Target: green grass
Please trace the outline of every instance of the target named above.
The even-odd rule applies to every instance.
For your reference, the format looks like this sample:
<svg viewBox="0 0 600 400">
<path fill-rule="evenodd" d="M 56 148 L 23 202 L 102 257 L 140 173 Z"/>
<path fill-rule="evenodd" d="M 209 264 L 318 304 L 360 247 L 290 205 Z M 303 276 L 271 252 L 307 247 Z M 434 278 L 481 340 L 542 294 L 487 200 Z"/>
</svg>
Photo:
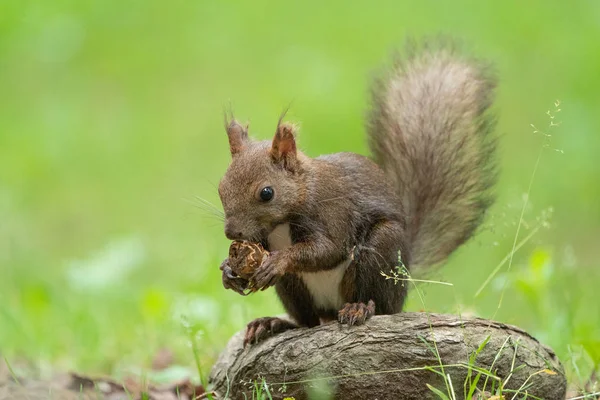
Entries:
<svg viewBox="0 0 600 400">
<path fill-rule="evenodd" d="M 282 312 L 272 290 L 244 298 L 222 288 L 218 266 L 229 246 L 218 220 L 191 204 L 197 195 L 219 205 L 215 186 L 230 160 L 222 122 L 222 108 L 231 102 L 239 119 L 249 121 L 252 135 L 270 138 L 280 112 L 292 101 L 289 118 L 301 122 L 300 146 L 310 155 L 346 150 L 367 154 L 362 125 L 369 75 L 406 36 L 446 32 L 463 38 L 478 55 L 494 60 L 501 78 L 497 104 L 501 137 L 499 198 L 481 234 L 456 253 L 438 277 L 454 286 L 421 285 L 429 311 L 472 313 L 519 325 L 556 349 L 574 381 L 587 379 L 592 366 L 600 361 L 600 305 L 596 291 L 600 281 L 598 238 L 600 234 L 600 168 L 596 165 L 600 146 L 600 101 L 599 4 L 583 1 L 550 4 L 546 2 L 404 2 L 237 2 L 179 1 L 171 2 L 26 2 L 11 0 L 0 2 L 0 352 L 10 360 L 31 359 L 41 370 L 62 369 L 121 374 L 133 368 L 147 368 L 157 350 L 165 346 L 175 350 L 177 364 L 195 366 L 197 358 L 205 375 L 229 336 L 252 318 Z M 530 125 L 546 126 L 546 112 L 557 98 L 562 101 L 561 126 L 555 130 L 538 168 L 521 218 L 523 201 L 543 138 L 533 133 Z M 512 249 L 518 224 L 520 241 L 539 226 L 539 217 L 551 207 L 554 215 L 513 255 L 509 272 L 505 263 L 478 297 L 474 296 L 491 272 Z M 413 291 L 408 310 L 422 308 Z"/>
</svg>

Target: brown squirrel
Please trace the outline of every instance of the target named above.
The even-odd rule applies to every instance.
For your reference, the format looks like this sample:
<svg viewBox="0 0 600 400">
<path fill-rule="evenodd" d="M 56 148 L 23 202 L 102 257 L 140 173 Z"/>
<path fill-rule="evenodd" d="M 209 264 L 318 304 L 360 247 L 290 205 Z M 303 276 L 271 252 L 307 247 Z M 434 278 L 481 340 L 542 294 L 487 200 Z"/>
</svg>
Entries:
<svg viewBox="0 0 600 400">
<path fill-rule="evenodd" d="M 402 264 L 409 269 L 437 264 L 443 261 L 472 235 L 493 200 L 490 190 L 496 181 L 494 123 L 489 111 L 496 81 L 485 64 L 460 54 L 453 45 L 426 44 L 409 46 L 404 56 L 396 59 L 392 68 L 375 80 L 367 122 L 368 141 L 374 159 L 351 153 L 340 153 L 310 158 L 297 149 L 294 125 L 279 121 L 273 141 L 255 141 L 248 138 L 248 128 L 233 120 L 226 122 L 232 161 L 218 188 L 225 215 L 225 235 L 232 240 L 246 240 L 261 243 L 271 254 L 256 270 L 253 277 L 256 287 L 264 289 L 273 285 L 286 310 L 294 322 L 276 318 L 260 318 L 247 325 L 245 344 L 297 326 L 311 327 L 336 319 L 348 325 L 362 324 L 374 314 L 394 314 L 402 310 L 408 287 L 385 278 L 381 275 Z M 226 259 L 221 266 L 224 286 L 240 293 L 247 282 L 233 275 Z"/>
</svg>

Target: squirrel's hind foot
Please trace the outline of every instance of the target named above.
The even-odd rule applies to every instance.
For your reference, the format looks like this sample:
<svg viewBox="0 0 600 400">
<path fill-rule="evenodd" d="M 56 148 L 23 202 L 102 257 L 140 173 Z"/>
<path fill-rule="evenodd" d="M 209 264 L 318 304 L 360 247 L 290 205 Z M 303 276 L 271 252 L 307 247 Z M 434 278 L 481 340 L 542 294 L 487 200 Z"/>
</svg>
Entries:
<svg viewBox="0 0 600 400">
<path fill-rule="evenodd" d="M 289 321 L 275 317 L 265 317 L 252 320 L 247 326 L 247 327 L 244 339 L 244 348 L 248 344 L 253 343 L 257 343 L 269 337 L 287 330 L 297 328 L 297 325 Z"/>
<path fill-rule="evenodd" d="M 375 314 L 375 304 L 373 300 L 369 300 L 368 304 L 360 303 L 346 303 L 342 309 L 338 313 L 338 321 L 343 324 L 346 324 L 350 326 L 355 325 L 360 325 L 370 318 Z"/>
</svg>

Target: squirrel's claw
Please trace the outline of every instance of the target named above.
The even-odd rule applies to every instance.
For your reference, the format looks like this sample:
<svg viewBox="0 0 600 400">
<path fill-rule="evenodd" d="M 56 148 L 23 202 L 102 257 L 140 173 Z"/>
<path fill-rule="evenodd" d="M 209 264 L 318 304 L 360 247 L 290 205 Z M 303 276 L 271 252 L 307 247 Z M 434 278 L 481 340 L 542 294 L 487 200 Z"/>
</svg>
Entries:
<svg viewBox="0 0 600 400">
<path fill-rule="evenodd" d="M 256 270 L 251 280 L 254 284 L 253 288 L 257 290 L 264 290 L 274 285 L 281 276 L 283 275 L 280 271 L 279 265 L 277 263 L 277 259 L 274 254 L 271 254 Z"/>
<path fill-rule="evenodd" d="M 375 304 L 373 300 L 369 300 L 368 304 L 360 303 L 346 303 L 342 309 L 338 313 L 338 319 L 340 323 L 349 325 L 350 326 L 363 324 L 367 320 L 372 317 L 375 313 Z"/>
<path fill-rule="evenodd" d="M 244 339 L 244 347 L 252 343 L 257 343 L 271 336 L 297 327 L 294 323 L 280 318 L 272 317 L 265 317 L 252 320 L 247 326 L 247 327 Z"/>
<path fill-rule="evenodd" d="M 222 271 L 222 282 L 225 289 L 232 289 L 237 293 L 244 296 L 248 294 L 244 291 L 248 288 L 249 283 L 248 281 L 236 275 L 229 266 L 229 259 L 227 259 L 221 264 L 220 268 Z"/>
</svg>

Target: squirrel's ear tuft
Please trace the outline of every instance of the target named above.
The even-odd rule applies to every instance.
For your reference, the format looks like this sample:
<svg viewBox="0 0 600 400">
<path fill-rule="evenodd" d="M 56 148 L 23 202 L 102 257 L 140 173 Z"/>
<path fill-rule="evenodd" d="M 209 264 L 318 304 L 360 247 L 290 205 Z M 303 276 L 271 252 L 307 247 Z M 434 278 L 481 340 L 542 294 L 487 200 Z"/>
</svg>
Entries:
<svg viewBox="0 0 600 400">
<path fill-rule="evenodd" d="M 226 124 L 226 130 L 228 137 L 230 148 L 231 155 L 234 156 L 242 151 L 248 140 L 248 125 L 244 126 L 240 124 L 234 119 L 227 123 Z"/>
<path fill-rule="evenodd" d="M 297 128 L 294 124 L 288 123 L 281 123 L 280 120 L 275 134 L 270 151 L 270 154 L 274 162 L 281 165 L 286 169 L 292 172 L 296 170 L 298 165 L 295 135 Z"/>
</svg>

